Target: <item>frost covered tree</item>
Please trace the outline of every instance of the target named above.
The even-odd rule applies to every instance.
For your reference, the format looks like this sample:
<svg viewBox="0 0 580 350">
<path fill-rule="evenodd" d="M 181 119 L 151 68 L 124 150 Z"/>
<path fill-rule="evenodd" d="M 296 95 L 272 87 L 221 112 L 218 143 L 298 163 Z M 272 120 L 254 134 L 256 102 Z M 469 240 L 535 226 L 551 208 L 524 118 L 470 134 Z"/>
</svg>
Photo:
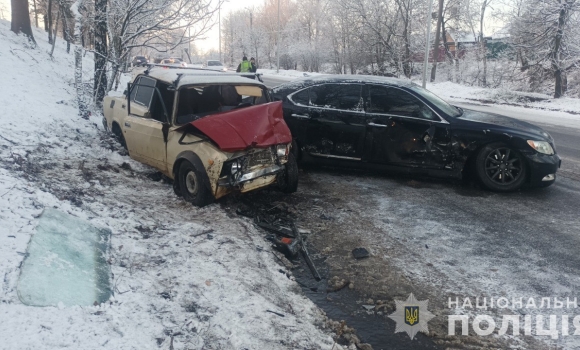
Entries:
<svg viewBox="0 0 580 350">
<path fill-rule="evenodd" d="M 94 5 L 94 12 L 95 10 L 94 21 L 94 81 L 93 88 L 94 100 L 99 107 L 106 93 L 107 83 L 107 62 L 108 54 L 107 31 L 107 0 L 95 0 Z"/>
<path fill-rule="evenodd" d="M 554 98 L 562 97 L 566 90 L 566 72 L 579 67 L 580 61 L 580 48 L 578 44 L 578 34 L 580 2 L 573 0 L 529 0 L 523 7 L 522 16 L 515 19 L 511 28 L 512 40 L 518 47 L 522 62 L 527 64 L 521 68 L 529 71 L 532 84 L 544 80 L 547 75 L 551 75 L 554 80 Z"/>
<path fill-rule="evenodd" d="M 107 89 L 111 91 L 114 80 L 117 85 L 122 65 L 130 58 L 131 51 L 135 48 L 143 47 L 158 52 L 167 52 L 204 36 L 214 23 L 214 16 L 223 0 L 109 0 L 108 7 L 108 56 L 112 66 L 111 78 Z"/>
</svg>

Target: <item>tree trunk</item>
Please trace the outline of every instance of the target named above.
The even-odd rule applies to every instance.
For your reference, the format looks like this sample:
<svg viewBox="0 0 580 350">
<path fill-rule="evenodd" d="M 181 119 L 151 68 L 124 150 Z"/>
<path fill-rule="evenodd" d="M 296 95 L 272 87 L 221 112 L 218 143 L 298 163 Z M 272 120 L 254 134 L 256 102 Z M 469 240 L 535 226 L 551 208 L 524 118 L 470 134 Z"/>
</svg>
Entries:
<svg viewBox="0 0 580 350">
<path fill-rule="evenodd" d="M 52 45 L 50 53 L 50 57 L 52 58 L 56 42 L 56 35 L 59 21 L 61 12 L 60 6 L 59 9 L 57 12 L 57 16 L 54 29 Z"/>
<path fill-rule="evenodd" d="M 94 47 L 94 82 L 93 93 L 97 107 L 100 108 L 104 97 L 106 93 L 107 83 L 107 61 L 108 57 L 107 36 L 107 0 L 95 0 L 95 8 Z"/>
<path fill-rule="evenodd" d="M 37 0 L 33 0 L 34 17 L 35 19 L 35 25 L 38 29 L 39 23 L 38 25 L 38 20 L 37 3 L 36 5 Z"/>
<path fill-rule="evenodd" d="M 68 18 L 66 9 L 63 7 L 61 7 L 63 20 L 62 25 L 62 31 L 63 37 L 67 44 L 67 50 L 66 48 L 67 53 L 70 53 L 70 42 L 71 38 L 68 27 L 68 23 L 67 18 Z"/>
<path fill-rule="evenodd" d="M 36 44 L 32 32 L 30 20 L 28 0 L 11 0 L 11 6 L 12 10 L 11 17 L 11 30 L 15 33 L 22 33 L 26 35 L 29 39 L 31 41 Z"/>
<path fill-rule="evenodd" d="M 51 44 L 52 44 L 53 40 L 52 35 L 52 6 L 53 2 L 52 0 L 48 0 L 47 11 L 47 17 L 48 23 L 47 21 L 48 31 L 48 43 Z"/>
<path fill-rule="evenodd" d="M 74 43 L 75 47 L 74 51 L 75 59 L 75 74 L 74 72 L 76 96 L 79 116 L 88 119 L 88 112 L 85 104 L 83 98 L 82 73 L 82 47 L 80 43 L 82 35 L 81 30 L 81 23 L 82 17 L 78 9 L 82 6 L 83 0 L 78 0 L 72 4 L 71 9 L 75 20 L 74 33 Z"/>
<path fill-rule="evenodd" d="M 562 97 L 564 92 L 563 85 L 563 74 L 561 66 L 561 44 L 563 33 L 563 31 L 566 21 L 568 9 L 568 5 L 566 1 L 559 0 L 561 8 L 559 12 L 558 25 L 558 29 L 555 36 L 554 45 L 551 51 L 550 58 L 551 56 L 551 64 L 555 79 L 555 86 L 554 97 L 557 98 Z"/>
<path fill-rule="evenodd" d="M 433 56 L 433 64 L 431 72 L 430 82 L 435 82 L 437 64 L 439 57 L 440 37 L 442 21 L 442 17 L 444 0 L 439 0 L 438 17 L 434 47 Z"/>
</svg>

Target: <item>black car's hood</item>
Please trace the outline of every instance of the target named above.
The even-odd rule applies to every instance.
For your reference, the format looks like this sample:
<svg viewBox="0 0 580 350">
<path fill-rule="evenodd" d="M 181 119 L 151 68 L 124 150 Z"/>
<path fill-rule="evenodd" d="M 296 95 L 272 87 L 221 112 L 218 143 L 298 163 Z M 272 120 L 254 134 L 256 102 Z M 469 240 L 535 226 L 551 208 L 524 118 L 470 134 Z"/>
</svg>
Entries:
<svg viewBox="0 0 580 350">
<path fill-rule="evenodd" d="M 524 133 L 531 136 L 538 136 L 542 139 L 552 142 L 553 140 L 551 136 L 541 128 L 526 122 L 512 118 L 496 114 L 464 109 L 462 115 L 457 119 L 488 124 L 491 126 L 498 126 L 502 128 L 507 132 L 517 132 Z"/>
</svg>

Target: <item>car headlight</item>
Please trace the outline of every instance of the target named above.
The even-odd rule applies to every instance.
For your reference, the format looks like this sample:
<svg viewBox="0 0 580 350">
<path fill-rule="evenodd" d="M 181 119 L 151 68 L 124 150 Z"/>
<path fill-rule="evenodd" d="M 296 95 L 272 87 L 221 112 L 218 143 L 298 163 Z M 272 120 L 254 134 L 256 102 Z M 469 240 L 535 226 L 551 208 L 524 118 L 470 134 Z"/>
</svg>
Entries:
<svg viewBox="0 0 580 350">
<path fill-rule="evenodd" d="M 543 154 L 552 155 L 554 154 L 554 151 L 552 147 L 549 142 L 541 141 L 527 140 L 528 145 L 538 152 Z"/>
<path fill-rule="evenodd" d="M 242 164 L 237 160 L 236 160 L 231 163 L 230 173 L 232 177 L 234 180 L 238 180 L 242 175 Z"/>
<path fill-rule="evenodd" d="M 280 157 L 284 157 L 288 156 L 290 144 L 284 145 L 286 144 L 279 144 L 281 145 L 277 145 L 277 156 Z"/>
</svg>

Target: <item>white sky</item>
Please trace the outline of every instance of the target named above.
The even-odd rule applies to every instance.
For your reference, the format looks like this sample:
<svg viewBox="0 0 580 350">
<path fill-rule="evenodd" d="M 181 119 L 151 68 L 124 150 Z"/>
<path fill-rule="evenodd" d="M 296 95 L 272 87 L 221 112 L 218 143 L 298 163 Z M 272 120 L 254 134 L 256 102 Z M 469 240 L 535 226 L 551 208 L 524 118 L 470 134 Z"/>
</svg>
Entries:
<svg viewBox="0 0 580 350">
<path fill-rule="evenodd" d="M 263 6 L 265 0 L 226 0 L 226 2 L 222 5 L 221 10 L 221 15 L 222 19 L 226 17 L 229 12 L 240 10 L 246 8 L 250 9 L 253 8 L 257 8 Z M 218 19 L 216 14 L 215 22 L 216 20 L 216 24 L 212 30 L 208 34 L 208 39 L 201 41 L 196 41 L 195 44 L 199 51 L 205 52 L 213 49 L 217 51 L 219 49 L 218 45 L 219 41 L 219 32 L 217 23 Z M 0 0 L 1 1 L 8 1 L 6 0 Z"/>
</svg>

